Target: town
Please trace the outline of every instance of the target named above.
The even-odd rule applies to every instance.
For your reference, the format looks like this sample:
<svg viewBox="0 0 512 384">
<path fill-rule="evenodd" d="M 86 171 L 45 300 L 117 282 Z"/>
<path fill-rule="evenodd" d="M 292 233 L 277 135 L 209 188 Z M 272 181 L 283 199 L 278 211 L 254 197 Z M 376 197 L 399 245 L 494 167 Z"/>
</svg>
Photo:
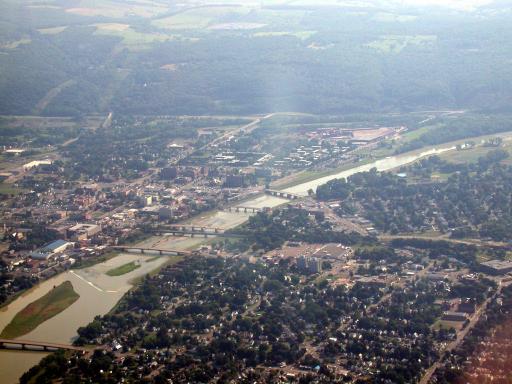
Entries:
<svg viewBox="0 0 512 384">
<path fill-rule="evenodd" d="M 471 333 L 487 319 L 488 308 L 507 307 L 512 296 L 508 236 L 494 230 L 491 237 L 482 213 L 478 221 L 462 206 L 455 215 L 443 192 L 436 194 L 436 172 L 460 174 L 468 170 L 434 156 L 381 173 L 373 169 L 296 192 L 294 185 L 308 182 L 307 173 L 366 166 L 373 151 L 389 152 L 408 130 L 399 120 L 396 127 L 325 128 L 325 124 L 303 125 L 312 117 L 283 114 L 229 119 L 194 118 L 126 119 L 110 115 L 93 129 L 84 129 L 76 140 L 65 137 L 41 158 L 38 149 L 14 141 L 4 152 L 4 185 L 10 185 L 1 202 L 3 226 L 1 300 L 8 303 L 32 286 L 70 270 L 82 279 L 92 278 L 88 270 L 128 254 L 127 263 L 103 271 L 113 278 L 131 273 L 156 259 L 168 259 L 121 299 L 116 311 L 81 326 L 74 344 L 89 352 L 70 352 L 77 357 L 61 367 L 78 381 L 112 379 L 116 381 L 167 380 L 174 382 L 220 381 L 265 382 L 428 382 L 454 371 L 446 357 L 456 355 Z M 499 153 L 502 142 L 496 139 L 489 140 L 489 155 L 478 163 L 481 171 L 506 184 L 504 169 L 496 168 L 507 156 Z M 468 188 L 466 179 L 453 176 L 445 188 L 464 188 L 474 194 L 463 203 L 486 198 L 475 185 L 484 181 L 474 177 L 475 186 Z M 489 220 L 497 220 L 504 208 L 495 204 L 487 207 Z M 32 371 L 52 378 L 44 363 Z M 415 204 L 407 207 L 399 203 L 404 197 Z M 463 369 L 466 360 L 456 361 Z M 169 123 L 179 128 L 168 131 Z M 424 234 L 438 233 L 439 239 Z"/>
</svg>

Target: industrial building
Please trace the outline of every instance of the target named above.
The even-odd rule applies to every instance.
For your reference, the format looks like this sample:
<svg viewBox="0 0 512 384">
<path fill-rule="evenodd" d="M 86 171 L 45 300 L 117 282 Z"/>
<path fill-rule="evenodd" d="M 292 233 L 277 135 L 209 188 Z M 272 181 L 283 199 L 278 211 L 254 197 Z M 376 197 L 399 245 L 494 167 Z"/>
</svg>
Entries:
<svg viewBox="0 0 512 384">
<path fill-rule="evenodd" d="M 56 254 L 60 253 L 64 251 L 73 245 L 73 243 L 62 240 L 56 240 L 32 252 L 30 255 L 31 258 L 37 260 L 47 260 Z"/>
<path fill-rule="evenodd" d="M 483 270 L 488 273 L 494 275 L 503 275 L 512 272 L 512 261 L 496 260 L 489 260 L 491 261 L 484 262 L 480 264 Z"/>
<path fill-rule="evenodd" d="M 91 224 L 85 224 L 81 223 L 69 228 L 68 229 L 66 234 L 68 239 L 75 241 L 82 241 L 90 239 L 96 235 L 101 232 L 101 228 L 99 225 Z"/>
</svg>

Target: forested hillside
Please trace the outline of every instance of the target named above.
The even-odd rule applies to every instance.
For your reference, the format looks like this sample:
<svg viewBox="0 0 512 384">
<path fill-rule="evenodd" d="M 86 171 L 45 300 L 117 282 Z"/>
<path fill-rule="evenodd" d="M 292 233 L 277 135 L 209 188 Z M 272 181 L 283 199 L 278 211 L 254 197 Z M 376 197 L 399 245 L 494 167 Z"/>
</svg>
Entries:
<svg viewBox="0 0 512 384">
<path fill-rule="evenodd" d="M 483 8 L 470 12 L 439 8 L 425 12 L 417 8 L 324 6 L 275 6 L 279 1 L 267 1 L 261 6 L 230 5 L 194 7 L 176 2 L 138 2 L 72 0 L 24 1 L 5 1 L 0 4 L 0 81 L 0 114 L 76 115 L 109 111 L 142 114 L 239 114 L 289 110 L 320 113 L 377 112 L 448 108 L 493 111 L 510 110 L 512 95 L 511 9 L 505 5 Z"/>
</svg>

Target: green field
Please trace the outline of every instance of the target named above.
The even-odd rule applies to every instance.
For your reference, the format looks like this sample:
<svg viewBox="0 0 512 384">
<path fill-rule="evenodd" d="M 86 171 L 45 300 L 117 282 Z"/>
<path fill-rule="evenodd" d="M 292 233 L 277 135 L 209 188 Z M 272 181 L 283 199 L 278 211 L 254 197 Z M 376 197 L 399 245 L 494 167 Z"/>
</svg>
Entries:
<svg viewBox="0 0 512 384">
<path fill-rule="evenodd" d="M 109 276 L 115 277 L 116 276 L 120 276 L 133 271 L 140 267 L 140 265 L 135 263 L 136 262 L 132 262 L 128 263 L 112 269 L 105 273 Z"/>
<path fill-rule="evenodd" d="M 318 31 L 287 31 L 275 32 L 270 31 L 266 32 L 258 32 L 253 34 L 253 37 L 272 37 L 279 36 L 277 37 L 284 36 L 292 36 L 302 40 L 306 40 L 310 38 L 315 35 Z"/>
<path fill-rule="evenodd" d="M 10 184 L 0 183 L 0 195 L 16 195 L 21 193 L 23 191 L 20 189 L 15 187 Z"/>
<path fill-rule="evenodd" d="M 97 35 L 105 35 L 121 37 L 123 40 L 123 44 L 127 46 L 140 46 L 149 45 L 156 42 L 162 42 L 175 39 L 175 36 L 159 33 L 145 33 L 136 31 L 126 24 L 110 23 L 93 24 L 97 28 L 94 34 Z"/>
<path fill-rule="evenodd" d="M 480 157 L 483 157 L 493 150 L 496 150 L 497 148 L 481 146 L 466 150 L 452 151 L 444 154 L 440 157 L 444 160 L 457 163 L 473 163 L 477 162 Z M 506 150 L 511 153 L 512 148 L 507 146 L 499 148 Z M 510 164 L 510 158 L 503 161 L 503 163 L 507 163 Z"/>
<path fill-rule="evenodd" d="M 384 35 L 379 38 L 381 39 L 371 42 L 367 46 L 383 53 L 391 53 L 398 54 L 409 45 L 420 46 L 426 46 L 434 44 L 437 40 L 437 36 L 433 35 Z"/>
<path fill-rule="evenodd" d="M 211 6 L 213 7 L 208 7 L 192 9 L 167 17 L 153 20 L 151 23 L 155 27 L 167 29 L 205 29 L 213 23 L 219 20 L 225 21 L 230 20 L 230 16 L 247 14 L 250 10 L 249 8 L 238 6 Z"/>
<path fill-rule="evenodd" d="M 0 337 L 12 339 L 27 334 L 49 319 L 55 316 L 73 304 L 80 296 L 74 290 L 70 281 L 66 281 L 53 289 L 44 296 L 28 305 L 18 313 L 13 319 L 4 329 L 0 335 Z"/>
</svg>

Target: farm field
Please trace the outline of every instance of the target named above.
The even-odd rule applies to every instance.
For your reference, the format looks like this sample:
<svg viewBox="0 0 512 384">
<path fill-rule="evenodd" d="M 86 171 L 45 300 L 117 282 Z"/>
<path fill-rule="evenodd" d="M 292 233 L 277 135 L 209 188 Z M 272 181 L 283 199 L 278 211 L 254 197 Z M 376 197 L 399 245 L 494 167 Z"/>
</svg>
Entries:
<svg viewBox="0 0 512 384">
<path fill-rule="evenodd" d="M 216 22 L 220 22 L 222 20 L 228 20 L 233 16 L 237 16 L 247 14 L 250 10 L 250 8 L 239 6 L 218 6 L 212 7 L 197 8 L 185 11 L 172 16 L 154 20 L 151 22 L 153 26 L 165 29 L 177 30 L 182 29 L 204 29 Z"/>
<path fill-rule="evenodd" d="M 372 48 L 379 51 L 383 53 L 391 53 L 395 54 L 399 53 L 403 50 L 410 45 L 421 46 L 428 46 L 433 44 L 437 41 L 437 37 L 433 35 L 384 35 L 380 37 L 380 39 L 372 42 L 368 44 L 368 47 Z"/>
</svg>

